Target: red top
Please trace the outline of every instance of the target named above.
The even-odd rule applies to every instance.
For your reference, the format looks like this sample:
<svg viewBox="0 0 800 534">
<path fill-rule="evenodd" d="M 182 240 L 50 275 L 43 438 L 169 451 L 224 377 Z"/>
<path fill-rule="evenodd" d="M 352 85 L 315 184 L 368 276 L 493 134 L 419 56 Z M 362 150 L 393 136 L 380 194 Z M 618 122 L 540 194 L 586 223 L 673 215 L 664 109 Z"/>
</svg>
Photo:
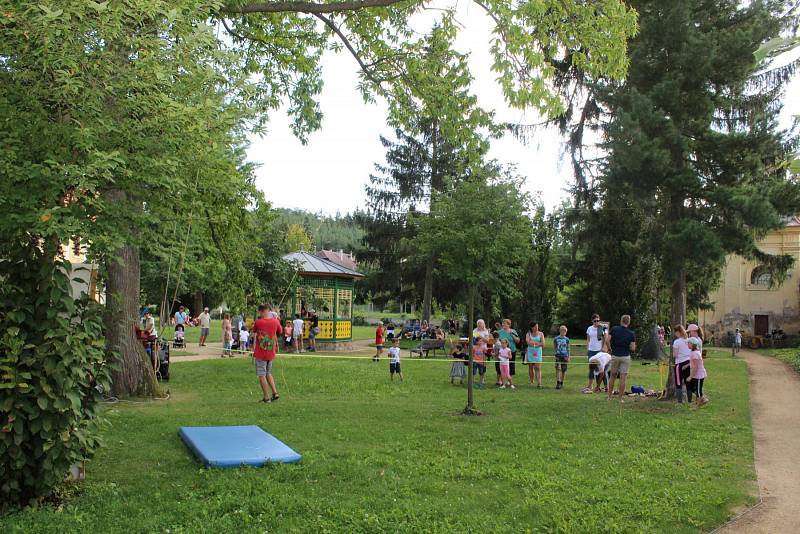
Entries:
<svg viewBox="0 0 800 534">
<path fill-rule="evenodd" d="M 382 345 L 383 343 L 383 329 L 381 325 L 379 325 L 376 330 L 375 337 L 375 344 L 378 345 Z"/>
<path fill-rule="evenodd" d="M 252 333 L 255 343 L 254 358 L 260 360 L 272 360 L 276 358 L 277 342 L 277 334 L 282 332 L 282 328 L 278 319 L 272 318 L 266 319 L 260 318 L 255 321 L 252 329 Z"/>
</svg>

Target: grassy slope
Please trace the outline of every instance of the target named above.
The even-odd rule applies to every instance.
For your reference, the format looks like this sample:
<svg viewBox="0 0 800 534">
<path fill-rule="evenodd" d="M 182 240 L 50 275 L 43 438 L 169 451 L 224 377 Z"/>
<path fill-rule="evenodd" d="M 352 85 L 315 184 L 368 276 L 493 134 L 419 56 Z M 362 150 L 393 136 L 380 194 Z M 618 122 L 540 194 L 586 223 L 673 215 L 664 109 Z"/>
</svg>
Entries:
<svg viewBox="0 0 800 534">
<path fill-rule="evenodd" d="M 521 532 L 696 532 L 724 522 L 731 508 L 747 501 L 754 475 L 746 373 L 742 362 L 711 358 L 708 362 L 711 404 L 699 411 L 654 401 L 609 404 L 602 396 L 577 394 L 587 367 L 574 364 L 567 379 L 568 390 L 477 390 L 477 403 L 487 416 L 470 418 L 454 415 L 465 404 L 465 388 L 449 385 L 447 362 L 404 359 L 405 384 L 389 384 L 386 362 L 281 358 L 275 368 L 283 399 L 272 405 L 257 405 L 258 387 L 249 359 L 218 360 L 173 364 L 170 401 L 111 405 L 107 411 L 106 447 L 88 466 L 88 481 L 58 509 L 44 507 L 0 518 L 1 532 L 251 532 L 262 531 L 335 532 Z M 176 435 L 180 425 L 233 425 L 258 424 L 304 455 L 301 463 L 256 469 L 203 470 Z M 632 369 L 633 383 L 658 386 L 657 368 L 635 364 Z M 552 383 L 552 364 L 544 364 L 546 383 Z"/>
</svg>

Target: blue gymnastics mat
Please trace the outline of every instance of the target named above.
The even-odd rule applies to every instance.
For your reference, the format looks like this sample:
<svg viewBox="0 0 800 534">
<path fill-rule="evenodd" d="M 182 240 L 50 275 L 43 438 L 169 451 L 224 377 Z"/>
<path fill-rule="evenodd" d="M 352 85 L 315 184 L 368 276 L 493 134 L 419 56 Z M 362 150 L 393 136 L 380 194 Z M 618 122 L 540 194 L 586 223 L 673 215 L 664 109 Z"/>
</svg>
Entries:
<svg viewBox="0 0 800 534">
<path fill-rule="evenodd" d="M 206 467 L 214 467 L 223 468 L 245 466 L 262 466 L 268 462 L 291 463 L 297 463 L 302 457 L 285 444 L 256 425 L 245 426 L 197 427 L 180 427 L 179 434 L 182 439 Z"/>
</svg>

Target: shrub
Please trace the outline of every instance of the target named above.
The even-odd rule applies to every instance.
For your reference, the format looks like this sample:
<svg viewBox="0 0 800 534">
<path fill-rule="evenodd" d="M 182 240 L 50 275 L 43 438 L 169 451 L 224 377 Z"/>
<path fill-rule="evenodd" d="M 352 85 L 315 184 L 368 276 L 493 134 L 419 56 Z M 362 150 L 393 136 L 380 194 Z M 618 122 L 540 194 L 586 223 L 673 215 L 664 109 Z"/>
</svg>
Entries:
<svg viewBox="0 0 800 534">
<path fill-rule="evenodd" d="M 352 325 L 355 326 L 368 326 L 369 324 L 364 316 L 358 315 L 354 315 L 352 318 Z"/>
<path fill-rule="evenodd" d="M 71 466 L 90 457 L 99 445 L 97 412 L 101 395 L 100 389 L 109 386 L 109 372 L 105 360 L 100 306 L 85 297 L 75 301 L 71 293 L 71 264 L 44 258 L 39 252 L 16 260 L 0 259 L 0 511 L 49 495 L 63 482 Z"/>
</svg>

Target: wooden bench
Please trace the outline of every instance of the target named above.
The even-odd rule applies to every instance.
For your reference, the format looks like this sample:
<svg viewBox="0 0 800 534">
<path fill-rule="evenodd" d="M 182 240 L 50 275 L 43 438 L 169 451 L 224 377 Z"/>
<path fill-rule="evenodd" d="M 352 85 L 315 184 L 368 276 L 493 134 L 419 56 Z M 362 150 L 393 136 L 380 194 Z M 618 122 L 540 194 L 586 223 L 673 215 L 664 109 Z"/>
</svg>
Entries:
<svg viewBox="0 0 800 534">
<path fill-rule="evenodd" d="M 444 340 L 436 339 L 423 339 L 420 344 L 415 348 L 410 349 L 410 357 L 413 357 L 414 354 L 419 354 L 420 357 L 423 357 L 423 352 L 426 359 L 430 351 L 433 351 L 434 357 L 436 356 L 436 349 L 444 349 L 445 344 Z"/>
</svg>

